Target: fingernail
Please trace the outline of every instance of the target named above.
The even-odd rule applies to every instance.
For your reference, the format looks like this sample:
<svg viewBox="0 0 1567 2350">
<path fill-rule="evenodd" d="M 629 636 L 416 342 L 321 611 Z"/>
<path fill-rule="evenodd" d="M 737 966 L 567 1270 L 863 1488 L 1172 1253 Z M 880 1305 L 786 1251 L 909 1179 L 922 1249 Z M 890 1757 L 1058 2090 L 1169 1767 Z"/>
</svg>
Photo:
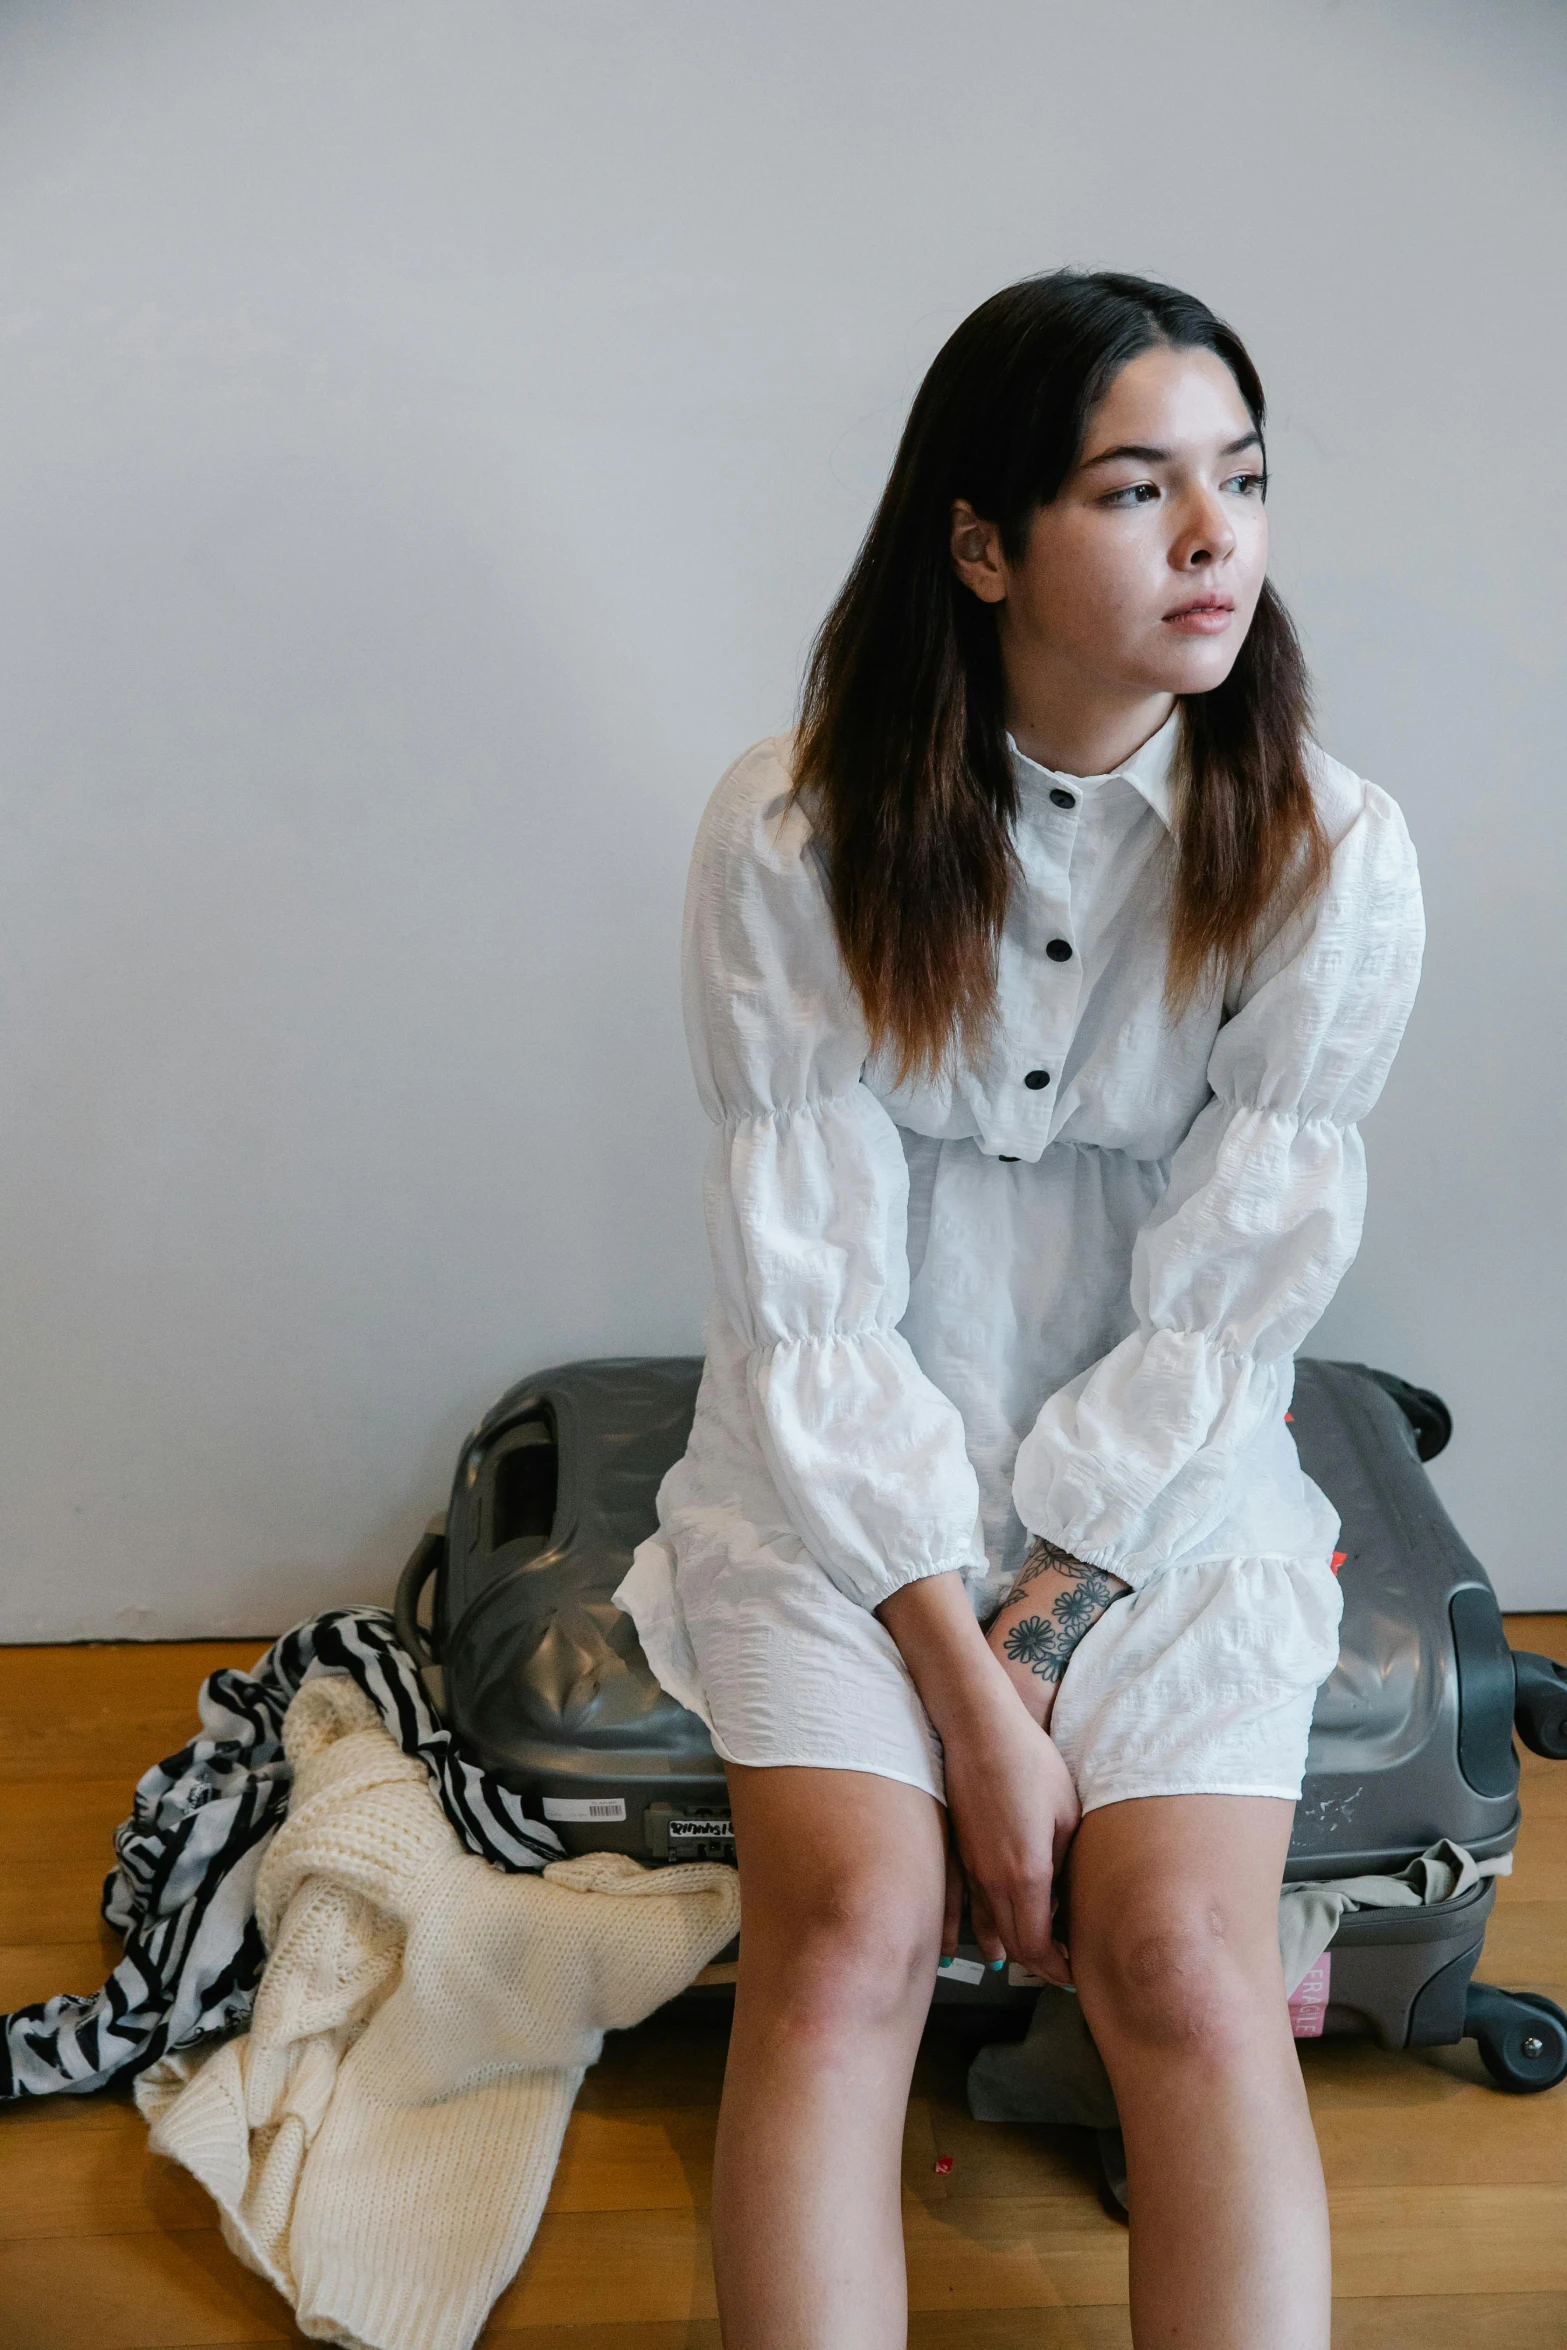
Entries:
<svg viewBox="0 0 1567 2350">
<path fill-rule="evenodd" d="M 1005 1966 L 1006 1961 L 1004 1956 L 988 1963 L 991 1971 L 999 1971 Z"/>
</svg>

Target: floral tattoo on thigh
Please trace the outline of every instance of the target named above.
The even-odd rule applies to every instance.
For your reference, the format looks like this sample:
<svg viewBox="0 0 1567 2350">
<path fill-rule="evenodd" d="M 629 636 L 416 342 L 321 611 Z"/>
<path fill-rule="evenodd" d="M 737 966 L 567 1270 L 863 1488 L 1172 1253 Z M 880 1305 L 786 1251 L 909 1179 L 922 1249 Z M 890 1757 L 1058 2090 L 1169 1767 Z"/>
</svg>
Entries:
<svg viewBox="0 0 1567 2350">
<path fill-rule="evenodd" d="M 1020 1619 L 1005 1635 L 1004 1652 L 1010 1661 L 1023 1665 L 1046 1682 L 1059 1682 L 1075 1648 L 1093 1623 L 1124 1587 L 1119 1579 L 1100 1569 L 1086 1565 L 1042 1538 L 1035 1538 L 1014 1583 L 1008 1605 L 1048 1571 L 1064 1579 L 1047 1613 L 1036 1613 Z"/>
</svg>

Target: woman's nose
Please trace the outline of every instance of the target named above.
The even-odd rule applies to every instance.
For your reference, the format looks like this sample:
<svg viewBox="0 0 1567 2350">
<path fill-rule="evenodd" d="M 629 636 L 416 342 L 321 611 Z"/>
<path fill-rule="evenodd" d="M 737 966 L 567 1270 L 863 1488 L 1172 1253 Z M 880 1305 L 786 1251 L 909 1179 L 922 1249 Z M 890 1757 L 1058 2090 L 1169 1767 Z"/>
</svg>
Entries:
<svg viewBox="0 0 1567 2350">
<path fill-rule="evenodd" d="M 1222 505 L 1216 498 L 1201 496 L 1194 499 L 1191 511 L 1183 520 L 1183 527 L 1171 551 L 1171 562 L 1181 570 L 1200 568 L 1225 559 L 1233 550 L 1236 542 L 1235 533 Z"/>
</svg>

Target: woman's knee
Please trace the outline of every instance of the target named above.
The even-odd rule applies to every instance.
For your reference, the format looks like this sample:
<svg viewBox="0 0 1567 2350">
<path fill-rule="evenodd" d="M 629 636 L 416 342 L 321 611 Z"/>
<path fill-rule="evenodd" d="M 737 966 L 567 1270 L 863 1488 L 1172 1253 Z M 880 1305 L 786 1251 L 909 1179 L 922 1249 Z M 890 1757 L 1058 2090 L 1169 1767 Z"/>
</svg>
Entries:
<svg viewBox="0 0 1567 2350">
<path fill-rule="evenodd" d="M 1276 2028 L 1285 2003 L 1276 1945 L 1270 1949 L 1239 1928 L 1220 1901 L 1199 1891 L 1171 1893 L 1158 1903 L 1132 1906 L 1113 1930 L 1094 1936 L 1085 1948 L 1073 1947 L 1074 1972 L 1090 2026 L 1113 2072 L 1118 2055 L 1156 2054 L 1219 2068 L 1242 2059 L 1261 2028 Z"/>
<path fill-rule="evenodd" d="M 1130 1801 L 1090 1813 L 1073 1848 L 1070 1891 L 1072 1960 L 1087 2019 L 1113 2072 L 1118 2051 L 1200 2056 L 1209 2066 L 1223 2065 L 1264 2033 L 1282 2029 L 1285 2006 L 1277 1939 L 1277 1899 L 1290 1823 L 1290 1807 L 1271 1798 L 1173 1797 Z"/>
<path fill-rule="evenodd" d="M 805 1870 L 794 1901 L 784 1911 L 767 1917 L 747 1908 L 742 1936 L 742 1968 L 767 1975 L 777 2004 L 786 2007 L 796 2024 L 823 2029 L 842 2027 L 861 2032 L 901 2021 L 911 2004 L 928 2001 L 940 1948 L 941 1912 L 939 1889 L 921 1883 L 906 1870 L 863 1861 L 851 1871 Z"/>
<path fill-rule="evenodd" d="M 872 1786 L 859 1806 L 866 1816 L 828 1824 L 803 1816 L 787 1821 L 752 1816 L 740 1844 L 742 1887 L 741 1983 L 804 2029 L 864 2031 L 906 2020 L 910 2008 L 928 2000 L 940 1947 L 944 1882 L 944 1847 L 938 1808 L 922 1797 L 929 1819 L 905 1801 L 906 1818 Z"/>
</svg>

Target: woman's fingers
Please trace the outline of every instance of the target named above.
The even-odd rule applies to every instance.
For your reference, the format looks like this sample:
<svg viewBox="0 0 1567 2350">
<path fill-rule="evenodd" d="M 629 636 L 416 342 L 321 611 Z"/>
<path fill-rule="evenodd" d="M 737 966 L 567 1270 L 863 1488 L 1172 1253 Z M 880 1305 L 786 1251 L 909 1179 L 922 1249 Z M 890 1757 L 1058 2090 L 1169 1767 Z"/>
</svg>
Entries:
<svg viewBox="0 0 1567 2350">
<path fill-rule="evenodd" d="M 1050 1982 L 1070 1988 L 1073 1981 L 1068 1947 L 1056 1933 L 1057 1889 L 1063 1880 L 1058 1872 L 985 1886 L 972 1876 L 969 1880 L 970 1911 L 977 1943 L 990 1963 L 1003 1956 L 1013 1959 Z M 1058 1847 L 1063 1853 L 1070 1835 Z"/>
<path fill-rule="evenodd" d="M 992 1871 L 988 1884 L 970 1869 L 968 1873 L 969 1903 L 975 1938 L 990 1964 L 1003 1957 L 1020 1962 L 1036 1973 L 1053 1966 L 1052 1980 L 1059 1979 L 1059 1947 L 1054 1938 L 1055 1887 L 1058 1881 L 1047 1864 L 1041 1868 L 1036 1854 L 1033 1868 L 1010 1868 L 999 1877 Z"/>
<path fill-rule="evenodd" d="M 966 1734 L 946 1737 L 947 1791 L 953 1834 L 969 1883 L 976 1940 L 990 1964 L 1008 1956 L 1053 1980 L 1064 1980 L 1063 1963 L 1053 1931 L 1053 1909 L 1060 1868 L 1077 1823 L 1080 1807 L 1061 1754 L 1003 1684 L 994 1706 L 966 1727 Z"/>
<path fill-rule="evenodd" d="M 1033 1972 L 1045 1973 L 1053 1947 L 1052 1877 L 1043 1874 L 1025 1880 L 994 1900 L 996 1921 L 1008 1954 Z"/>
<path fill-rule="evenodd" d="M 970 1878 L 970 1910 L 976 1941 L 986 1961 L 993 1965 L 1007 1954 L 990 1899 L 984 1887 Z"/>
<path fill-rule="evenodd" d="M 999 1897 L 993 1910 L 977 1888 L 971 1887 L 971 1911 L 976 1920 L 976 1934 L 988 1959 L 1004 1954 L 1050 1983 L 1071 1988 L 1073 1980 L 1069 1952 L 1055 1934 L 1053 1910 L 1047 1898 L 1042 1916 L 1033 1885 L 1015 1902 Z M 982 1902 L 994 1941 L 994 1948 L 978 1935 L 977 1923 Z"/>
<path fill-rule="evenodd" d="M 955 1956 L 958 1947 L 963 1895 L 963 1874 L 956 1851 L 950 1840 L 947 1845 L 943 1928 L 941 1948 L 943 1957 Z"/>
</svg>

